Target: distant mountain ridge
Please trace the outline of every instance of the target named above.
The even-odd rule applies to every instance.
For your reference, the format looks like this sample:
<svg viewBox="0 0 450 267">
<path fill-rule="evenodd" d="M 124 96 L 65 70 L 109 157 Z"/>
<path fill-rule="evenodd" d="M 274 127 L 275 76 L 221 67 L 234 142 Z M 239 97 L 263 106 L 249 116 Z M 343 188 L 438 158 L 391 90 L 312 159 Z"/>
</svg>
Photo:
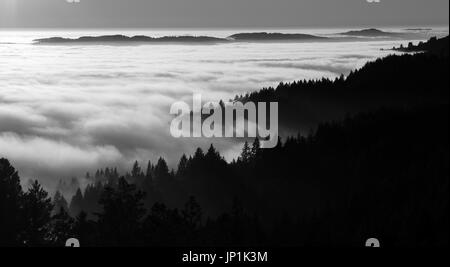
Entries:
<svg viewBox="0 0 450 267">
<path fill-rule="evenodd" d="M 295 34 L 275 33 L 259 32 L 255 32 L 253 33 L 240 33 L 229 36 L 229 38 L 230 38 L 237 41 L 260 41 L 281 40 L 325 40 L 330 38 L 306 34 Z"/>
<path fill-rule="evenodd" d="M 340 34 L 350 36 L 371 37 L 399 37 L 405 34 L 401 33 L 391 32 L 386 32 L 378 29 L 372 28 L 371 29 L 367 29 L 350 31 L 342 33 Z"/>
<path fill-rule="evenodd" d="M 275 40 L 279 41 L 300 40 L 325 40 L 329 38 L 305 34 L 293 34 L 275 33 L 260 32 L 256 33 L 240 33 L 232 35 L 226 38 L 221 38 L 206 36 L 175 36 L 151 37 L 142 35 L 129 37 L 122 35 L 87 36 L 74 39 L 70 38 L 54 37 L 34 40 L 39 44 L 89 43 L 112 43 L 116 42 L 118 43 L 125 42 L 148 43 L 218 43 L 238 41 L 268 41 Z"/>
<path fill-rule="evenodd" d="M 123 35 L 84 36 L 79 38 L 72 38 L 54 37 L 38 39 L 34 40 L 36 44 L 71 44 L 78 43 L 82 44 L 125 43 L 196 43 L 211 44 L 220 43 L 243 42 L 258 42 L 281 41 L 322 41 L 355 40 L 359 37 L 404 37 L 409 36 L 405 33 L 387 32 L 377 29 L 372 28 L 355 31 L 350 31 L 336 34 L 346 36 L 348 38 L 336 37 L 327 37 L 310 34 L 295 33 L 265 32 L 246 32 L 233 34 L 225 38 L 206 36 L 192 36 L 188 35 L 182 36 L 173 36 L 153 37 L 142 35 L 133 36 L 131 37 Z"/>
<path fill-rule="evenodd" d="M 208 43 L 227 42 L 227 39 L 205 36 L 175 36 L 153 37 L 145 36 L 141 35 L 135 36 L 130 37 L 122 35 L 106 35 L 102 36 L 84 36 L 79 38 L 73 39 L 69 38 L 55 37 L 39 39 L 35 40 L 38 44 L 51 44 L 74 43 L 115 43 L 129 42 L 144 43 L 159 43 L 182 42 L 188 43 L 190 42 L 195 43 L 199 42 L 204 43 Z"/>
</svg>

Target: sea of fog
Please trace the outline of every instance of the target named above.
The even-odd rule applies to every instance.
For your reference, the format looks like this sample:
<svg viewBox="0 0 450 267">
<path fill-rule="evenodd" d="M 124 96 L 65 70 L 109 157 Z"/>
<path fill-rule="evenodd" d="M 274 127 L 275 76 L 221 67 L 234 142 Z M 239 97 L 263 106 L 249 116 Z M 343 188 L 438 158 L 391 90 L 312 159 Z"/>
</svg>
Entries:
<svg viewBox="0 0 450 267">
<path fill-rule="evenodd" d="M 258 30 L 119 30 L 26 30 L 20 31 L 6 30 L 0 31 L 0 157 L 7 157 L 19 171 L 23 181 L 36 177 L 49 189 L 57 180 L 84 176 L 85 172 L 116 165 L 122 171 L 129 169 L 133 161 L 137 160 L 144 164 L 148 160 L 156 161 L 159 156 L 166 158 L 170 166 L 175 167 L 182 153 L 192 154 L 198 145 L 205 149 L 213 142 L 228 160 L 235 158 L 241 147 L 241 142 L 235 140 L 175 139 L 169 133 L 170 116 L 169 109 L 171 104 L 179 100 L 192 101 L 192 93 L 201 93 L 204 100 L 228 100 L 238 94 L 295 80 L 339 76 L 362 66 L 367 62 L 394 52 L 380 50 L 406 43 L 411 40 L 368 40 L 359 42 L 285 43 L 233 43 L 201 45 L 163 44 L 117 46 L 111 45 L 33 45 L 33 39 L 57 36 L 74 38 L 87 35 L 94 36 L 112 34 L 162 36 L 173 35 L 202 35 L 225 37 L 238 32 L 249 32 Z M 326 36 L 349 29 L 272 29 L 273 32 L 311 33 Z M 448 34 L 448 29 L 439 29 L 424 32 L 421 37 L 411 41 L 424 40 L 431 36 Z"/>
</svg>

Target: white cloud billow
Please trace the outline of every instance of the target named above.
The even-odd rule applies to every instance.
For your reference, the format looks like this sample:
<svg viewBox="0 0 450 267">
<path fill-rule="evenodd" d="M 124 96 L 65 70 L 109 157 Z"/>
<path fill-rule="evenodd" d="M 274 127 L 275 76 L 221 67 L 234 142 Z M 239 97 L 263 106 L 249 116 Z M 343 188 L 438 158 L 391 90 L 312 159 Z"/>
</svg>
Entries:
<svg viewBox="0 0 450 267">
<path fill-rule="evenodd" d="M 155 160 L 160 156 L 165 157 L 174 168 L 183 152 L 191 154 L 198 145 L 206 148 L 212 141 L 229 158 L 234 157 L 241 147 L 231 140 L 175 139 L 169 133 L 171 117 L 169 113 L 170 105 L 177 101 L 191 102 L 193 92 L 200 93 L 204 101 L 234 98 L 236 94 L 276 85 L 281 81 L 338 76 L 341 72 L 348 73 L 351 69 L 362 66 L 366 61 L 391 52 L 381 51 L 380 47 L 392 47 L 394 43 L 378 43 L 312 44 L 238 44 L 185 46 L 181 45 L 119 46 L 52 46 L 8 45 L 0 46 L 0 121 L 0 157 L 8 157 L 20 171 L 23 178 L 38 178 L 48 185 L 62 178 L 80 177 L 101 167 L 116 166 L 123 170 L 134 161 Z"/>
</svg>

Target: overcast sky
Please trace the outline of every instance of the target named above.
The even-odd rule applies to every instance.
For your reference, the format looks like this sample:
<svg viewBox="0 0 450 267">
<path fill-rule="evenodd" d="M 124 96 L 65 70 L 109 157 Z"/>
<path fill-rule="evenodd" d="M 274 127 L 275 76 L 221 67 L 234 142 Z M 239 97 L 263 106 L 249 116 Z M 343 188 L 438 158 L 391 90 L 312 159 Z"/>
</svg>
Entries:
<svg viewBox="0 0 450 267">
<path fill-rule="evenodd" d="M 449 0 L 382 0 L 378 3 L 369 3 L 370 0 L 83 0 L 79 3 L 67 3 L 74 0 L 0 0 L 0 28 L 19 27 L 324 27 L 343 26 L 348 27 L 369 26 L 448 25 L 449 21 Z"/>
</svg>

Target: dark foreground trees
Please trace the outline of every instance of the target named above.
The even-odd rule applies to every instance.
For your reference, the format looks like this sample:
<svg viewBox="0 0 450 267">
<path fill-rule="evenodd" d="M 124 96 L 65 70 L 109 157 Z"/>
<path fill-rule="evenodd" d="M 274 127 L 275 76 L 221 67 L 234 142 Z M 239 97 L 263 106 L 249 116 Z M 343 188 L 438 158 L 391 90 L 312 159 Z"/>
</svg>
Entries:
<svg viewBox="0 0 450 267">
<path fill-rule="evenodd" d="M 67 237 L 77 237 L 84 246 L 362 246 L 367 238 L 376 237 L 386 246 L 439 247 L 449 245 L 449 159 L 448 56 L 423 54 L 387 57 L 368 64 L 362 69 L 335 80 L 303 81 L 281 85 L 276 89 L 267 89 L 238 98 L 255 101 L 280 101 L 281 125 L 299 132 L 298 125 L 309 125 L 315 117 L 328 118 L 310 134 L 286 139 L 271 150 L 260 149 L 258 140 L 245 144 L 239 159 L 228 164 L 212 145 L 208 150 L 197 149 L 193 155 L 183 155 L 176 170 L 170 170 L 165 160 L 161 158 L 154 164 L 148 161 L 146 171 L 136 162 L 129 173 L 120 176 L 116 168 L 107 168 L 85 176 L 93 182 L 83 189 L 78 190 L 68 205 L 61 195 L 52 200 L 36 181 L 26 190 L 21 189 L 19 175 L 7 159 L 0 159 L 0 246 L 62 246 Z M 334 104 L 344 105 L 348 112 L 356 114 L 343 119 L 331 120 L 343 111 Z M 374 104 L 391 107 L 373 111 Z M 373 110 L 369 112 L 357 113 L 362 110 Z"/>
<path fill-rule="evenodd" d="M 0 245 L 15 245 L 18 241 L 17 237 L 20 230 L 20 224 L 22 220 L 21 213 L 21 202 L 23 195 L 22 189 L 20 185 L 20 179 L 17 172 L 6 159 L 0 159 Z"/>
<path fill-rule="evenodd" d="M 131 183 L 134 179 L 130 174 L 122 177 L 115 183 L 99 183 L 88 190 L 99 189 L 98 210 L 90 214 L 80 211 L 72 217 L 62 208 L 52 217 L 53 204 L 46 193 L 36 181 L 26 193 L 21 190 L 17 173 L 6 159 L 0 160 L 1 202 L 1 245 L 32 246 L 62 246 L 67 237 L 78 237 L 83 246 L 290 246 L 361 246 L 368 237 L 376 236 L 387 246 L 448 246 L 449 159 L 448 132 L 448 106 L 407 109 L 387 109 L 371 113 L 365 113 L 340 121 L 322 124 L 314 134 L 287 139 L 272 150 L 260 149 L 257 141 L 244 148 L 241 158 L 228 164 L 211 145 L 206 154 L 199 149 L 190 157 L 183 156 L 178 170 L 171 172 L 161 158 L 156 168 L 150 164 L 148 174 L 141 185 Z M 162 196 L 168 201 L 160 202 L 153 195 L 148 202 L 149 193 Z M 87 197 L 87 192 L 75 195 L 74 199 Z M 161 192 L 171 192 L 170 197 Z M 134 174 L 141 176 L 142 171 Z"/>
</svg>

